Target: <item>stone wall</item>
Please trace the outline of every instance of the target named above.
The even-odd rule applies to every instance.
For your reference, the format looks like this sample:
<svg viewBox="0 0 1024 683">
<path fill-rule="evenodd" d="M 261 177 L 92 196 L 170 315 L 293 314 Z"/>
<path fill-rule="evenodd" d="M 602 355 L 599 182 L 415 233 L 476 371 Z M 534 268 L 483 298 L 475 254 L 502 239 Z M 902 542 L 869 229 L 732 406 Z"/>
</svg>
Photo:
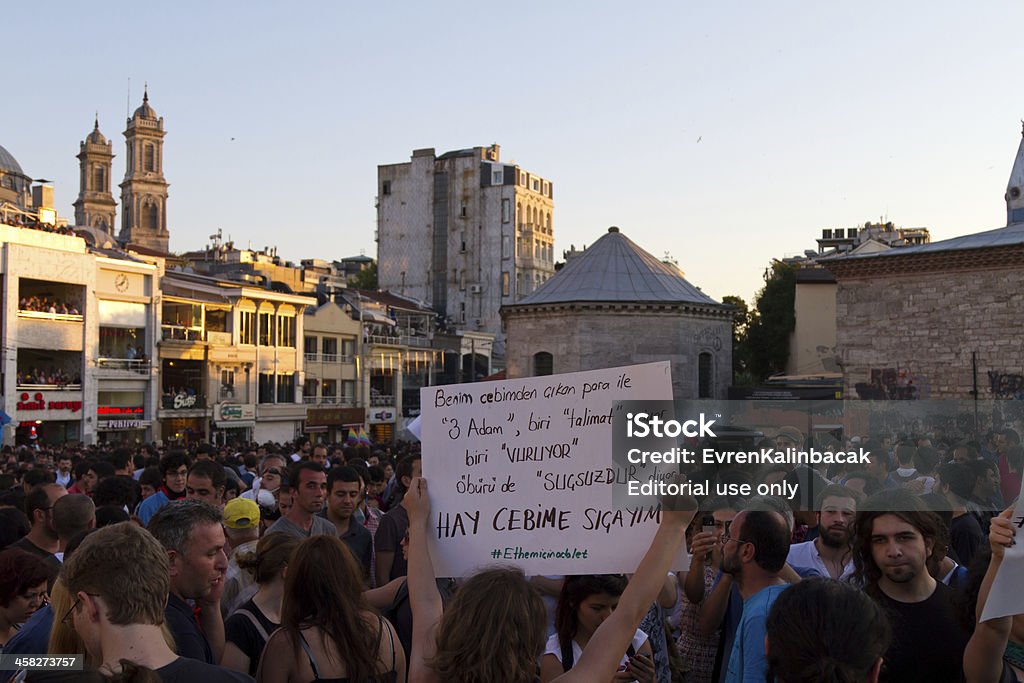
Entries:
<svg viewBox="0 0 1024 683">
<path fill-rule="evenodd" d="M 974 383 L 972 352 L 977 353 L 977 379 L 980 399 L 1006 398 L 1024 391 L 1024 344 L 1020 341 L 1024 315 L 1024 269 L 1015 267 L 967 271 L 877 275 L 873 277 L 840 278 L 836 298 L 837 344 L 841 354 L 847 397 L 855 397 L 866 388 L 921 398 L 947 398 L 970 399 Z"/>
<path fill-rule="evenodd" d="M 564 373 L 667 360 L 672 362 L 673 393 L 678 400 L 698 397 L 698 355 L 703 352 L 711 352 L 713 360 L 713 398 L 725 399 L 731 379 L 731 323 L 728 317 L 681 312 L 679 308 L 662 306 L 581 307 L 577 305 L 539 310 L 512 311 L 506 316 L 507 350 L 507 373 L 509 378 L 531 376 L 533 372 L 533 355 L 539 352 L 552 353 L 554 373 Z"/>
</svg>

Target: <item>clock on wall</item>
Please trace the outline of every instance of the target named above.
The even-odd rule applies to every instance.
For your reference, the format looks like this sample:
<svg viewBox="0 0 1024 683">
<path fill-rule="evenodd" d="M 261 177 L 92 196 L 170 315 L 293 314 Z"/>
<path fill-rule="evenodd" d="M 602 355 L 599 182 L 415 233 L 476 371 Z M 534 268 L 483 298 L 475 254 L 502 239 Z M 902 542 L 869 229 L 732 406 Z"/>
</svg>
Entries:
<svg viewBox="0 0 1024 683">
<path fill-rule="evenodd" d="M 128 279 L 125 273 L 121 273 L 116 276 L 114 284 L 117 291 L 122 292 L 122 293 L 128 290 L 129 283 Z"/>
</svg>

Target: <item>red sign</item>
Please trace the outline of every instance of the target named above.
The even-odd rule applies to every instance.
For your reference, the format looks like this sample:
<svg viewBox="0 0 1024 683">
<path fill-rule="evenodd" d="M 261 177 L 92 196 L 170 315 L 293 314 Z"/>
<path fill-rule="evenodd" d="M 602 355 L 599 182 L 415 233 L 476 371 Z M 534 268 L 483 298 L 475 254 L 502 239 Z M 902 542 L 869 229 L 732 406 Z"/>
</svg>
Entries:
<svg viewBox="0 0 1024 683">
<path fill-rule="evenodd" d="M 36 393 L 31 401 L 28 393 L 22 393 L 20 396 L 21 400 L 16 404 L 17 410 L 30 411 L 43 410 L 47 409 L 54 410 L 69 410 L 73 412 L 79 411 L 82 407 L 82 401 L 45 401 L 42 393 Z"/>
<path fill-rule="evenodd" d="M 109 406 L 98 406 L 98 415 L 140 415 L 144 414 L 144 407 L 131 407 Z"/>
</svg>

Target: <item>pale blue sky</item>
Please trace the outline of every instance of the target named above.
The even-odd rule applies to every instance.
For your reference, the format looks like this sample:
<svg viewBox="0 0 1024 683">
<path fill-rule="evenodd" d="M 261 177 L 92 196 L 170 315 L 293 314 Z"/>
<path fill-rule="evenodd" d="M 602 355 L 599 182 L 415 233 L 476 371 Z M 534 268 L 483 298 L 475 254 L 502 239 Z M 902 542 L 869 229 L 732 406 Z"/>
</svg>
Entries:
<svg viewBox="0 0 1024 683">
<path fill-rule="evenodd" d="M 376 165 L 406 161 L 414 148 L 456 149 L 499 142 L 503 158 L 554 181 L 556 252 L 597 240 L 611 224 L 656 256 L 671 252 L 692 282 L 719 300 L 726 293 L 751 298 L 770 259 L 811 249 L 822 227 L 852 227 L 885 215 L 899 226 L 927 226 L 936 240 L 1004 225 L 1003 193 L 1018 144 L 1024 107 L 1020 75 L 1024 3 L 775 2 L 668 2 L 629 6 L 621 2 L 271 3 L 8 3 L 4 8 L 5 106 L 0 109 L 0 140 L 31 176 L 54 179 L 59 212 L 72 218 L 78 187 L 77 151 L 98 109 L 102 132 L 115 140 L 114 177 L 124 176 L 123 136 L 129 77 L 133 111 L 148 80 L 151 104 L 166 121 L 165 174 L 171 184 L 168 213 L 174 251 L 201 247 L 218 227 L 242 246 L 277 245 L 285 258 L 374 255 Z"/>
</svg>

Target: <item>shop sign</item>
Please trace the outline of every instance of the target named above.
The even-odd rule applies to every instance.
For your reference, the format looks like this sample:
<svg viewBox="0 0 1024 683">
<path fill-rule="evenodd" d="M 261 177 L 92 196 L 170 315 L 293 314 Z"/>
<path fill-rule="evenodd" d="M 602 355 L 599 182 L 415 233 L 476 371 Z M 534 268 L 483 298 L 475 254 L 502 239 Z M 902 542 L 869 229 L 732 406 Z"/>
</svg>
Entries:
<svg viewBox="0 0 1024 683">
<path fill-rule="evenodd" d="M 57 400 L 48 402 L 44 400 L 42 393 L 36 393 L 31 401 L 29 393 L 22 393 L 19 401 L 16 406 L 18 410 L 24 411 L 51 410 L 68 410 L 76 412 L 82 409 L 82 401 L 75 401 Z"/>
<path fill-rule="evenodd" d="M 98 415 L 102 416 L 109 415 L 144 415 L 144 407 L 105 406 L 98 406 Z"/>
<path fill-rule="evenodd" d="M 178 393 L 173 398 L 173 409 L 184 409 L 193 408 L 196 404 L 197 400 L 197 396 L 184 393 Z"/>
<path fill-rule="evenodd" d="M 110 420 L 99 423 L 100 430 L 117 430 L 140 429 L 145 427 L 144 422 L 140 420 Z"/>
<path fill-rule="evenodd" d="M 396 412 L 394 409 L 386 408 L 376 408 L 368 410 L 367 421 L 370 424 L 376 424 L 391 423 L 395 422 Z"/>
<path fill-rule="evenodd" d="M 231 421 L 254 420 L 256 415 L 255 405 L 249 404 L 221 404 L 219 407 L 220 421 Z"/>
<path fill-rule="evenodd" d="M 306 427 L 333 426 L 341 426 L 355 424 L 363 424 L 367 410 L 363 408 L 311 408 L 307 410 Z"/>
</svg>

